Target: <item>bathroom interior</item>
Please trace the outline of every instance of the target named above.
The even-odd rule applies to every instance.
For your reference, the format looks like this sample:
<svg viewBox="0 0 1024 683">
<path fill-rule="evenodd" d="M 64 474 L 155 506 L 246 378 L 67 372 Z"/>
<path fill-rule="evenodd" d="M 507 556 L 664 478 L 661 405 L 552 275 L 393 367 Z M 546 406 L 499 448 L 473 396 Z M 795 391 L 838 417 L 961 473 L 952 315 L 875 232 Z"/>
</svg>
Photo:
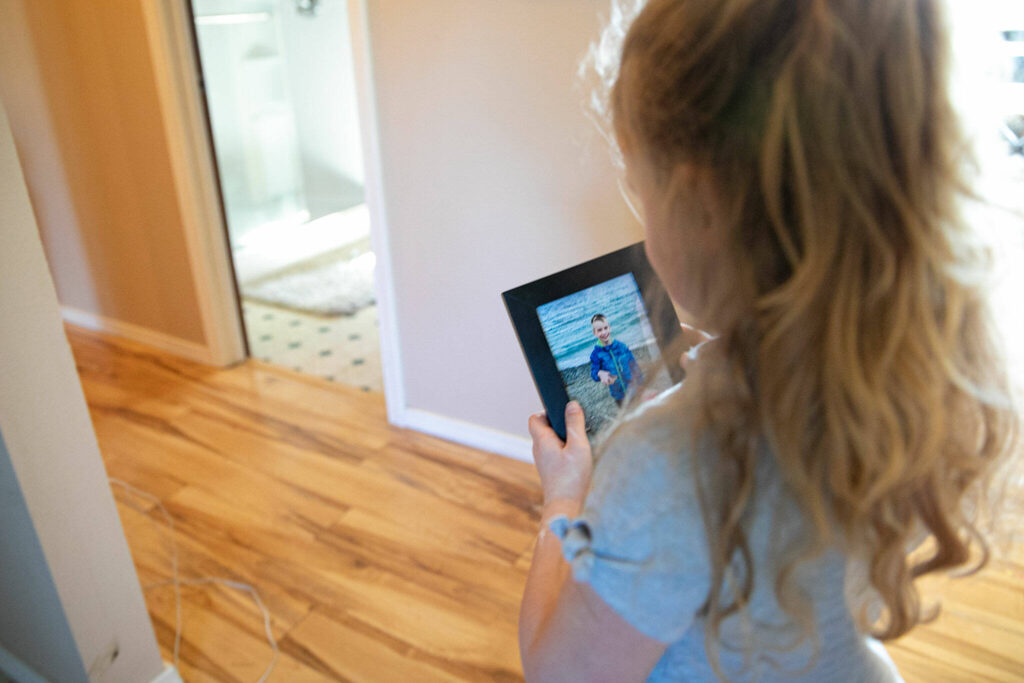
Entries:
<svg viewBox="0 0 1024 683">
<path fill-rule="evenodd" d="M 364 174 L 349 23 L 345 0 L 190 0 L 196 40 L 229 239 L 250 357 L 367 391 L 382 391 L 377 318 L 373 286 L 374 255 L 370 243 L 370 222 L 364 196 Z"/>
</svg>

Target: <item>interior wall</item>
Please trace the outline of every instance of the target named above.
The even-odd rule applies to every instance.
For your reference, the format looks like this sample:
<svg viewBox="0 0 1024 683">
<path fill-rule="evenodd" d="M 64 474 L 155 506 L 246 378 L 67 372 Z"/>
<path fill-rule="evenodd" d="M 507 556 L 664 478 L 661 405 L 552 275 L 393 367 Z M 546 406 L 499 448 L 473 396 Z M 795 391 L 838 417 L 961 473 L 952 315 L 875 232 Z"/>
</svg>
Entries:
<svg viewBox="0 0 1024 683">
<path fill-rule="evenodd" d="M 143 327 L 201 345 L 205 340 L 176 194 L 141 7 L 142 0 L 112 3 L 77 0 L 54 2 L 6 0 L 0 4 L 0 94 L 7 108 L 42 238 L 61 304 L 90 314 Z"/>
<path fill-rule="evenodd" d="M 54 681 L 151 681 L 162 672 L 159 650 L 115 505 L 61 319 L 54 287 L 50 278 L 6 115 L 0 106 L 0 271 L 4 280 L 0 292 L 0 507 L 3 530 L 0 539 L 0 644 L 19 659 Z"/>
<path fill-rule="evenodd" d="M 425 0 L 413 3 L 400 0 L 367 0 L 381 151 L 381 165 L 407 406 L 512 434 L 525 435 L 527 416 L 541 406 L 500 296 L 500 292 L 642 239 L 642 230 L 621 199 L 607 150 L 582 111 L 586 94 L 575 88 L 577 63 L 600 28 L 598 13 L 607 6 L 587 0 Z"/>
<path fill-rule="evenodd" d="M 321 0 L 314 17 L 295 12 L 293 0 L 278 0 L 278 9 L 282 15 L 282 37 L 286 50 L 288 82 L 294 102 L 295 118 L 307 201 L 313 218 L 360 203 L 365 179 L 361 147 L 353 63 L 346 0 Z"/>
</svg>

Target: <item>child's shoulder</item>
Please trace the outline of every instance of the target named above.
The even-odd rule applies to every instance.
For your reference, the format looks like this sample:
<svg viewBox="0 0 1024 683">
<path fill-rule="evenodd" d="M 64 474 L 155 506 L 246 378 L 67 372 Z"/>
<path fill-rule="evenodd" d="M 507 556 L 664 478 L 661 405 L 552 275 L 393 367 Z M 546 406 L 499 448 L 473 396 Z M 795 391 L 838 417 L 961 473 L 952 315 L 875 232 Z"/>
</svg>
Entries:
<svg viewBox="0 0 1024 683">
<path fill-rule="evenodd" d="M 614 517 L 620 525 L 654 527 L 664 525 L 678 534 L 680 528 L 700 519 L 694 482 L 691 456 L 694 447 L 703 448 L 703 444 L 693 442 L 688 417 L 685 413 L 686 396 L 678 384 L 623 418 L 598 448 L 593 483 L 586 505 L 605 522 Z M 695 535 L 703 528 L 698 524 L 693 527 Z"/>
</svg>

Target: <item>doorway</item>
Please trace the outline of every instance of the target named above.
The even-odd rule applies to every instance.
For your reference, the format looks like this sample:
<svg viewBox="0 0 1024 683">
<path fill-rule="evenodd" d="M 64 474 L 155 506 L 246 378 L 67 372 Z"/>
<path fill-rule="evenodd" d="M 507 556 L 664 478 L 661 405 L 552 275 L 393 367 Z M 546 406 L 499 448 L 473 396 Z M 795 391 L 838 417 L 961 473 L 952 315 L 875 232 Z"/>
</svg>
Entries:
<svg viewBox="0 0 1024 683">
<path fill-rule="evenodd" d="M 378 321 L 373 282 L 375 256 L 371 247 L 349 19 L 345 0 L 188 0 L 228 237 L 250 357 L 373 392 L 382 390 Z"/>
</svg>

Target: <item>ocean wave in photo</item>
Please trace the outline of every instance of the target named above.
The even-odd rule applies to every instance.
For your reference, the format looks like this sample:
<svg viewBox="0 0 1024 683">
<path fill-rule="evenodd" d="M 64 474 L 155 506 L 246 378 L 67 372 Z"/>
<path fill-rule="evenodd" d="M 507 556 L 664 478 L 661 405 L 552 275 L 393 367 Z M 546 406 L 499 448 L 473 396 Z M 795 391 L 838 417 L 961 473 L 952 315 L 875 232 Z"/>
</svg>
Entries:
<svg viewBox="0 0 1024 683">
<path fill-rule="evenodd" d="M 592 331 L 591 319 L 596 313 L 605 315 L 611 328 L 613 338 L 621 341 L 631 348 L 645 346 L 656 342 L 639 289 L 632 274 L 628 273 L 538 307 L 537 312 L 546 338 L 560 372 L 589 362 L 590 355 L 597 341 Z"/>
</svg>

